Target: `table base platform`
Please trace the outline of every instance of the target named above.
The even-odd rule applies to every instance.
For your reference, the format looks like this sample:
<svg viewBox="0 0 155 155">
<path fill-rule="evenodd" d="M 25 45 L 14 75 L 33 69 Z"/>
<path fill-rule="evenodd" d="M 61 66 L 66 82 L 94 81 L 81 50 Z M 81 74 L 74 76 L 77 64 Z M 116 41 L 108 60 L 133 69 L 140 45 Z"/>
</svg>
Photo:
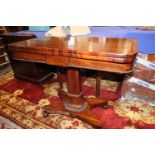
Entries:
<svg viewBox="0 0 155 155">
<path fill-rule="evenodd" d="M 64 95 L 66 94 L 64 92 L 63 97 L 63 99 L 61 103 L 58 104 L 52 103 L 50 105 L 43 107 L 43 114 L 46 118 L 49 114 L 59 114 L 63 115 L 80 119 L 83 121 L 84 121 L 89 124 L 96 128 L 101 128 L 102 124 L 102 122 L 97 118 L 96 117 L 92 112 L 92 107 L 98 106 L 102 106 L 106 108 L 107 106 L 108 101 L 104 99 L 98 98 L 100 99 L 94 98 L 83 98 L 85 99 L 84 106 L 86 102 L 87 107 L 84 108 L 86 109 L 80 112 L 73 111 L 69 109 L 69 110 L 65 107 L 65 103 L 68 97 Z"/>
</svg>

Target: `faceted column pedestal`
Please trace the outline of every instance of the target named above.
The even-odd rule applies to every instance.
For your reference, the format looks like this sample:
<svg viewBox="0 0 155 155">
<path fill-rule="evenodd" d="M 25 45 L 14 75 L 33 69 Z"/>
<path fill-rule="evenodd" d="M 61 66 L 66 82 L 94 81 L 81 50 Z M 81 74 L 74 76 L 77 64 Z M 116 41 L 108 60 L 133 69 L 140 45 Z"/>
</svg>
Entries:
<svg viewBox="0 0 155 155">
<path fill-rule="evenodd" d="M 43 107 L 43 114 L 44 116 L 48 116 L 48 114 L 59 114 L 71 117 L 75 117 L 80 119 L 90 124 L 95 127 L 100 128 L 102 125 L 101 121 L 94 116 L 91 110 L 91 105 L 97 105 L 101 103 L 101 102 L 106 104 L 107 102 L 107 101 L 92 99 L 88 100 L 88 99 L 85 100 L 82 93 L 82 86 L 80 78 L 80 73 L 78 69 L 76 69 L 68 68 L 67 73 L 67 82 L 68 92 L 63 91 L 63 88 L 61 76 L 60 72 L 58 72 L 58 78 L 60 86 L 60 91 L 59 89 L 58 93 L 61 99 L 63 100 L 62 103 L 58 104 L 51 103 L 50 105 Z M 89 104 L 87 103 L 88 101 L 89 103 Z"/>
<path fill-rule="evenodd" d="M 67 110 L 75 112 L 80 112 L 85 110 L 87 106 L 87 102 L 84 100 L 82 92 L 82 89 L 80 77 L 80 73 L 78 69 L 68 69 L 67 72 L 67 82 L 68 92 L 66 93 L 61 90 L 59 92 L 60 97 L 64 99 L 64 108 Z"/>
</svg>

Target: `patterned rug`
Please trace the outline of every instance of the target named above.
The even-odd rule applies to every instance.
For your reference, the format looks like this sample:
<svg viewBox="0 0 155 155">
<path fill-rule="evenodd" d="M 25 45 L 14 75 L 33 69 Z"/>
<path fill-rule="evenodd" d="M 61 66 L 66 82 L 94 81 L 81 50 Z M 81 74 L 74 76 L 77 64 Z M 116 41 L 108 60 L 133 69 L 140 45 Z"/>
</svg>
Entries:
<svg viewBox="0 0 155 155">
<path fill-rule="evenodd" d="M 62 102 L 58 95 L 59 84 L 56 76 L 41 87 L 37 85 L 15 79 L 12 72 L 0 77 L 0 128 L 38 128 L 44 128 L 48 129 L 52 128 L 65 129 L 88 129 L 93 127 L 79 119 L 57 114 L 52 114 L 47 117 L 43 117 L 42 112 L 42 107 L 51 103 L 58 104 Z M 106 98 L 110 100 L 116 100 L 114 101 L 109 101 L 108 106 L 106 107 L 97 107 L 92 109 L 94 116 L 98 117 L 102 122 L 102 127 L 108 129 L 136 128 L 143 129 L 155 129 L 155 107 L 143 102 L 127 100 L 123 101 L 119 100 L 121 87 L 120 83 L 112 81 L 106 80 L 101 80 L 101 86 L 100 90 L 101 92 L 100 97 Z M 95 88 L 96 84 L 94 78 L 90 78 L 82 77 L 82 90 L 85 97 L 95 98 Z M 64 76 L 63 86 L 64 84 L 64 91 L 67 91 L 66 80 Z"/>
<path fill-rule="evenodd" d="M 116 129 L 129 128 L 148 129 L 155 129 L 155 107 L 149 105 L 149 104 L 142 102 L 144 103 L 138 102 L 140 101 L 125 100 L 123 101 L 118 100 L 114 101 L 109 101 L 108 105 L 110 105 L 107 108 L 97 107 L 93 109 L 93 113 L 102 121 L 102 127 L 105 128 Z"/>
<path fill-rule="evenodd" d="M 43 117 L 42 112 L 42 107 L 51 103 L 58 104 L 62 102 L 58 95 L 57 89 L 59 88 L 58 82 L 56 76 L 47 83 L 41 87 L 34 84 L 15 79 L 12 72 L 0 77 L 0 115 L 6 118 L 15 123 L 19 126 L 23 128 L 66 128 L 80 129 L 85 128 L 93 128 L 90 125 L 78 119 L 58 114 L 52 114 L 47 117 Z M 101 83 L 101 97 L 103 97 L 112 100 L 116 99 L 120 97 L 120 84 L 114 81 L 102 80 Z M 82 88 L 84 96 L 88 97 L 95 98 L 95 79 L 91 78 L 85 78 L 85 77 L 81 79 L 83 84 Z M 67 91 L 66 80 L 64 76 L 64 90 Z"/>
</svg>

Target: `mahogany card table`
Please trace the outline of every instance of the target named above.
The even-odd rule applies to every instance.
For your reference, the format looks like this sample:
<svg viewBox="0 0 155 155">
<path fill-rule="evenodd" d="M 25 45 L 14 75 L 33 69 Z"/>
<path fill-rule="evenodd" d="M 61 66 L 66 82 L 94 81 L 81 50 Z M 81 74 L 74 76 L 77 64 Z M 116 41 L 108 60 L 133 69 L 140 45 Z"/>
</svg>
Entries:
<svg viewBox="0 0 155 155">
<path fill-rule="evenodd" d="M 48 38 L 37 38 L 10 44 L 8 47 L 8 51 L 12 56 L 13 59 L 23 60 L 37 62 L 66 68 L 68 93 L 66 93 L 60 88 L 59 93 L 60 97 L 65 101 L 61 104 L 52 104 L 48 106 L 44 107 L 44 114 L 52 112 L 52 110 L 56 110 L 61 113 L 67 115 L 78 117 L 96 126 L 101 126 L 101 122 L 96 118 L 92 114 L 89 102 L 90 100 L 83 97 L 81 82 L 80 72 L 80 68 L 84 69 L 88 69 L 122 74 L 127 73 L 131 73 L 134 59 L 137 52 L 137 40 L 135 39 L 116 38 L 90 37 L 56 37 Z M 98 102 L 97 99 L 92 102 Z M 107 101 L 102 100 L 103 103 Z"/>
</svg>

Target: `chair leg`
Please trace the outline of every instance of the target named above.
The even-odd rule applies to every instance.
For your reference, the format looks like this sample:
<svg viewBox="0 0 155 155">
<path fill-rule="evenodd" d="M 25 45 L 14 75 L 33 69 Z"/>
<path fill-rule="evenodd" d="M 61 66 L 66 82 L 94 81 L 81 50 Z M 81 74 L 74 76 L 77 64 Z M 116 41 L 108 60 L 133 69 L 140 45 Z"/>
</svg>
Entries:
<svg viewBox="0 0 155 155">
<path fill-rule="evenodd" d="M 100 95 L 100 87 L 101 81 L 101 77 L 100 73 L 98 73 L 96 79 L 96 97 L 98 98 Z"/>
<path fill-rule="evenodd" d="M 61 70 L 58 66 L 57 71 L 58 80 L 60 88 L 61 89 L 63 89 L 63 84 L 61 74 Z"/>
</svg>

